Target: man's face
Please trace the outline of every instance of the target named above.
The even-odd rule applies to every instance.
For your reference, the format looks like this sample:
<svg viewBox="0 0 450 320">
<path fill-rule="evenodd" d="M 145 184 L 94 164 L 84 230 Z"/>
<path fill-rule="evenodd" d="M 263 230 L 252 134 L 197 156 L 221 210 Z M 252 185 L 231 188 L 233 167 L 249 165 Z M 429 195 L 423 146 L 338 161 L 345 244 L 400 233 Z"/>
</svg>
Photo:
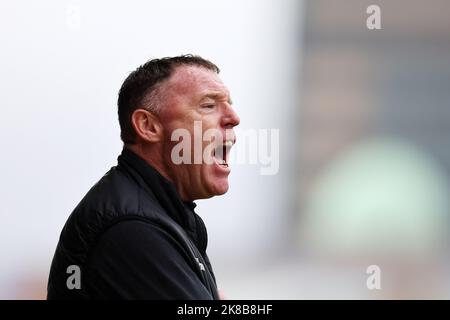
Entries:
<svg viewBox="0 0 450 320">
<path fill-rule="evenodd" d="M 183 200 L 189 200 L 202 199 L 223 194 L 228 190 L 228 177 L 230 170 L 226 160 L 230 149 L 235 140 L 232 128 L 239 124 L 239 118 L 232 108 L 229 92 L 216 73 L 205 68 L 194 66 L 179 66 L 163 86 L 161 93 L 162 108 L 160 114 L 160 119 L 164 129 L 163 157 L 166 173 L 175 185 Z M 172 132 L 182 129 L 190 133 L 191 140 L 188 144 L 190 147 L 191 159 L 190 163 L 175 164 L 172 158 L 174 147 L 181 141 L 172 141 Z M 204 132 L 210 133 L 214 132 L 214 137 L 206 135 L 203 142 Z M 195 144 L 202 147 L 199 154 L 195 152 L 200 150 L 194 148 Z"/>
</svg>

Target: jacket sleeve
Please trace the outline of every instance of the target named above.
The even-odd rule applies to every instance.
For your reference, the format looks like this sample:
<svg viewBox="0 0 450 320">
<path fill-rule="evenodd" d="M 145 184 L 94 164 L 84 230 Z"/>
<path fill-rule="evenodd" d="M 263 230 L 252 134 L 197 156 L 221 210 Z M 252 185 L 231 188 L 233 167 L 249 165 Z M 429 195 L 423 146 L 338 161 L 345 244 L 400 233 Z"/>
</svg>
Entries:
<svg viewBox="0 0 450 320">
<path fill-rule="evenodd" d="M 198 277 L 184 256 L 182 249 L 168 233 L 153 224 L 137 220 L 126 220 L 118 223 L 110 228 L 101 236 L 93 250 L 87 263 L 86 286 L 92 297 L 100 299 L 198 299 L 206 300 L 212 299 L 210 294 Z"/>
</svg>

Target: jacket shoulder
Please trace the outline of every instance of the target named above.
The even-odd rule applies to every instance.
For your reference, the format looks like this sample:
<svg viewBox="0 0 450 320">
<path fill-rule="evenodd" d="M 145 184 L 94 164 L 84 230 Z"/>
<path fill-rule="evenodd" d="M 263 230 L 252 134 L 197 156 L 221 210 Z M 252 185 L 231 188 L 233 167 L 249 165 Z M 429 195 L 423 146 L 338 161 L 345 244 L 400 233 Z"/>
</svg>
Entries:
<svg viewBox="0 0 450 320">
<path fill-rule="evenodd" d="M 139 182 L 118 167 L 113 167 L 90 189 L 73 211 L 69 217 L 63 230 L 63 234 L 73 232 L 77 233 L 76 236 L 82 236 L 85 240 L 89 240 L 89 234 L 94 235 L 100 233 L 105 229 L 119 220 L 136 217 L 146 219 L 156 219 L 163 212 L 153 194 L 140 186 Z"/>
<path fill-rule="evenodd" d="M 146 190 L 126 172 L 118 167 L 113 167 L 91 188 L 71 213 L 62 230 L 52 263 L 49 278 L 49 295 L 55 295 L 55 291 L 65 287 L 66 269 L 68 265 L 84 265 L 89 254 L 99 237 L 109 228 L 121 220 L 134 219 L 149 221 L 157 224 L 163 212 L 152 192 Z M 84 295 L 83 290 L 73 290 L 75 295 Z"/>
</svg>

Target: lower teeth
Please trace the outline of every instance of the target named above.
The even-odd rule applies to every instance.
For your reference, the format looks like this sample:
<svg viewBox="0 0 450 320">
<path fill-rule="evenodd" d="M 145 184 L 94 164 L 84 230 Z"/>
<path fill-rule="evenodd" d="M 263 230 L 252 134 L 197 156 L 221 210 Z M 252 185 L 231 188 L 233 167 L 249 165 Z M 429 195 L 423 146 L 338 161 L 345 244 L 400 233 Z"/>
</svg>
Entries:
<svg viewBox="0 0 450 320">
<path fill-rule="evenodd" d="M 228 167 L 228 164 L 223 160 L 218 164 Z"/>
</svg>

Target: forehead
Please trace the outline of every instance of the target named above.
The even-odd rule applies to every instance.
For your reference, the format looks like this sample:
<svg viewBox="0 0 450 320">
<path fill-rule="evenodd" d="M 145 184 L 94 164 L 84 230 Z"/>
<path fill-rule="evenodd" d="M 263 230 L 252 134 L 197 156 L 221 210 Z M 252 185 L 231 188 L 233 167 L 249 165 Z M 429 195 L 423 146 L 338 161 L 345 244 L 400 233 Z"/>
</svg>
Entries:
<svg viewBox="0 0 450 320">
<path fill-rule="evenodd" d="M 167 93 L 174 98 L 178 98 L 201 99 L 202 97 L 210 95 L 221 96 L 226 99 L 229 98 L 229 92 L 227 88 L 216 73 L 203 67 L 195 66 L 178 66 L 173 74 L 169 79 L 167 83 L 166 92 Z"/>
</svg>

